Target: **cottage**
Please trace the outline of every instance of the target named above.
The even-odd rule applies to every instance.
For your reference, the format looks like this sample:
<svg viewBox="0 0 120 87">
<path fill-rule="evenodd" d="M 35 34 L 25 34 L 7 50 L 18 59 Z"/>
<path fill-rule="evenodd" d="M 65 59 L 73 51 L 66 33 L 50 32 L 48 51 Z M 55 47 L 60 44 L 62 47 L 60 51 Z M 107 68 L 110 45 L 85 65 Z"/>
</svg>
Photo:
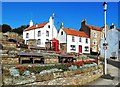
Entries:
<svg viewBox="0 0 120 87">
<path fill-rule="evenodd" d="M 62 25 L 59 31 L 57 38 L 59 40 L 60 46 L 60 50 L 62 50 L 64 52 L 71 53 L 69 52 L 82 53 L 80 54 L 85 53 L 90 53 L 90 40 L 89 36 L 82 31 L 78 31 L 71 28 L 64 28 L 63 23 L 62 24 Z"/>
<path fill-rule="evenodd" d="M 57 34 L 57 31 L 54 24 L 54 13 L 52 17 L 51 15 L 48 22 L 46 22 L 39 24 L 33 25 L 33 21 L 31 19 L 30 22 L 30 26 L 23 31 L 23 39 L 25 40 L 25 44 L 28 44 L 29 39 L 35 39 L 36 41 L 37 46 L 41 47 L 45 47 L 45 42 L 49 42 L 49 41 L 53 39 L 51 38 L 56 38 Z"/>
</svg>

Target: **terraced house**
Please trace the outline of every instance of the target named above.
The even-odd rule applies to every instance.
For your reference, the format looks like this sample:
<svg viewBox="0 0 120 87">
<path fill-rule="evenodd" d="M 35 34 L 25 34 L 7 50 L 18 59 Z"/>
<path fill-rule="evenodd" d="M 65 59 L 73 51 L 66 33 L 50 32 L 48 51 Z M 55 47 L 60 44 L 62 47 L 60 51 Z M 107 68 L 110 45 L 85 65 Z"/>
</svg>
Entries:
<svg viewBox="0 0 120 87">
<path fill-rule="evenodd" d="M 43 47 L 45 47 L 45 42 L 48 42 L 54 38 L 56 38 L 57 34 L 57 31 L 54 25 L 54 13 L 52 17 L 51 15 L 48 22 L 46 22 L 39 24 L 35 24 L 34 26 L 32 19 L 30 22 L 30 26 L 23 31 L 23 39 L 25 40 L 25 44 L 28 44 L 30 40 L 31 42 L 33 40 L 34 41 L 36 46 Z"/>
<path fill-rule="evenodd" d="M 59 31 L 57 38 L 59 40 L 60 46 L 60 50 L 61 50 L 68 53 L 73 52 L 78 53 L 82 53 L 80 54 L 85 53 L 90 53 L 90 40 L 89 36 L 82 31 L 78 31 L 71 28 L 64 28 L 63 23 L 62 24 L 62 25 Z"/>
<path fill-rule="evenodd" d="M 84 31 L 86 35 L 87 34 L 90 38 L 90 48 L 92 53 L 98 53 L 100 46 L 99 47 L 100 43 L 100 42 L 104 37 L 104 27 L 102 28 L 98 28 L 100 27 L 90 25 L 86 23 L 86 19 L 84 19 L 83 21 L 82 19 L 81 26 L 81 27 L 79 31 Z M 106 26 L 107 28 L 107 32 L 108 30 L 108 26 Z"/>
</svg>

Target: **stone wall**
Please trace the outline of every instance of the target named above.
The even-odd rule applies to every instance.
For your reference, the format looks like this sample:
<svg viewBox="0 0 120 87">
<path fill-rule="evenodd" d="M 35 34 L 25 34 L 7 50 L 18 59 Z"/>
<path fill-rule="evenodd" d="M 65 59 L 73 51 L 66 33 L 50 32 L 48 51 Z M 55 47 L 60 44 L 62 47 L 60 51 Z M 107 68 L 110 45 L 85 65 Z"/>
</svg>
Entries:
<svg viewBox="0 0 120 87">
<path fill-rule="evenodd" d="M 60 61 L 58 61 L 58 56 L 44 56 L 44 63 L 47 64 L 56 64 Z"/>
<path fill-rule="evenodd" d="M 36 39 L 29 39 L 28 41 L 28 45 L 31 46 L 36 46 L 37 44 L 36 43 Z"/>
<path fill-rule="evenodd" d="M 2 63 L 3 65 L 6 64 L 4 65 L 9 64 L 19 64 L 19 57 L 18 59 L 17 55 L 12 55 L 6 54 L 2 54 Z"/>
<path fill-rule="evenodd" d="M 60 43 L 60 50 L 62 53 L 66 53 L 67 51 L 67 44 L 65 43 Z"/>
<path fill-rule="evenodd" d="M 103 73 L 103 67 L 101 66 L 97 66 L 95 67 L 87 68 L 82 70 L 78 69 L 80 70 L 71 71 L 57 72 L 53 73 L 49 73 L 38 75 L 40 74 L 35 75 L 35 74 L 29 76 L 25 76 L 13 77 L 9 76 L 9 71 L 8 73 L 9 68 L 3 67 L 5 74 L 4 72 L 3 79 L 4 85 L 19 85 L 23 84 L 24 85 L 84 85 L 90 82 L 95 80 L 100 77 Z"/>
<path fill-rule="evenodd" d="M 52 49 L 51 48 L 51 42 L 45 42 L 45 48 L 48 50 Z"/>
</svg>

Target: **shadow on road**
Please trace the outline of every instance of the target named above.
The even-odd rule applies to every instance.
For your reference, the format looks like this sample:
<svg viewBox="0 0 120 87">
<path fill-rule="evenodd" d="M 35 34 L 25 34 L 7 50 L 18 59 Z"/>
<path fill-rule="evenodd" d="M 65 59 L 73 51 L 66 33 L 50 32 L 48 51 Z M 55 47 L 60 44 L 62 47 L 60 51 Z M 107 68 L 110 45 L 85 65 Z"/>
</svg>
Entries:
<svg viewBox="0 0 120 87">
<path fill-rule="evenodd" d="M 109 58 L 107 59 L 107 63 L 113 65 L 115 67 L 119 68 L 120 70 L 120 61 L 116 61 L 112 60 Z M 91 55 L 89 55 L 87 56 L 93 59 L 97 59 L 97 56 Z M 100 58 L 100 61 L 104 62 L 104 58 Z"/>
<path fill-rule="evenodd" d="M 113 80 L 115 78 L 109 74 L 106 75 L 102 75 L 101 78 Z"/>
<path fill-rule="evenodd" d="M 107 58 L 107 63 L 112 65 L 120 69 L 120 62 L 119 61 L 115 61 L 108 59 Z"/>
</svg>

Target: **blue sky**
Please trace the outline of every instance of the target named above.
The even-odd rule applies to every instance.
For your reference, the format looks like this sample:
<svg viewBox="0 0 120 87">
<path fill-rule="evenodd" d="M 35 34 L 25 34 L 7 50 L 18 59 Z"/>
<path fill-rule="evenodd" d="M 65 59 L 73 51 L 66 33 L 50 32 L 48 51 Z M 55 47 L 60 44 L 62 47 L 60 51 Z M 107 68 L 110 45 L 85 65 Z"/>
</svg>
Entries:
<svg viewBox="0 0 120 87">
<path fill-rule="evenodd" d="M 73 28 L 77 30 L 79 30 L 81 25 L 81 21 L 85 18 L 87 20 L 87 24 L 94 25 L 100 27 L 102 27 L 104 24 L 104 16 L 102 2 L 66 2 L 46 2 L 3 2 L 2 5 L 2 22 L 3 24 L 7 24 L 11 26 L 12 28 L 16 28 L 22 25 L 26 25 L 29 24 L 30 19 L 32 19 L 35 25 L 37 22 L 38 24 L 44 22 L 48 21 L 50 16 L 51 16 L 54 11 L 55 15 L 55 26 L 56 26 L 58 30 L 60 26 L 61 21 L 62 22 L 64 22 L 64 26 L 68 28 Z M 118 2 L 110 2 L 108 3 L 107 16 L 107 24 L 110 26 L 112 22 L 113 23 L 118 27 Z"/>
</svg>

